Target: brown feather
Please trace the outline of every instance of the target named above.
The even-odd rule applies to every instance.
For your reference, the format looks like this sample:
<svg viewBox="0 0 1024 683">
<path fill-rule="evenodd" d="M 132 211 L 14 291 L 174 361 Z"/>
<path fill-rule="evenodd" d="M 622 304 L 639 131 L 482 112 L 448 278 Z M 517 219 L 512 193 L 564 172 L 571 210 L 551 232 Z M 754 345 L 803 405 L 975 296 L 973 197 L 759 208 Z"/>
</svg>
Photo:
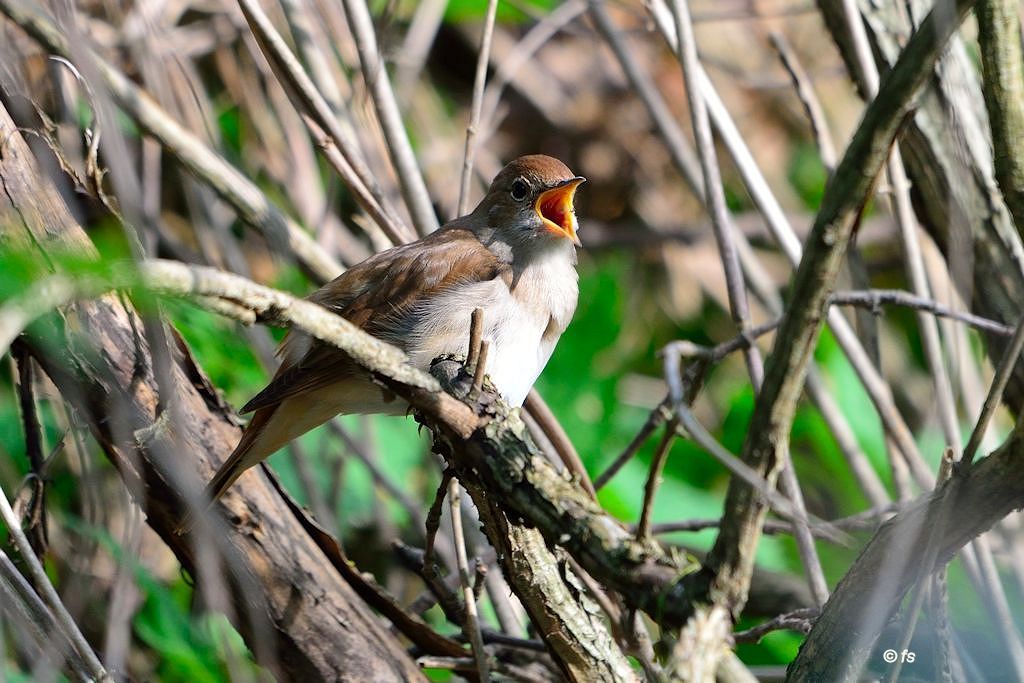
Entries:
<svg viewBox="0 0 1024 683">
<path fill-rule="evenodd" d="M 267 424 L 273 416 L 278 407 L 274 406 L 256 411 L 246 428 L 239 443 L 229 457 L 218 470 L 206 488 L 204 500 L 217 501 L 247 468 L 239 466 L 253 445 L 259 438 Z"/>
<path fill-rule="evenodd" d="M 339 314 L 368 333 L 407 351 L 407 338 L 416 304 L 458 285 L 491 280 L 510 270 L 509 266 L 499 261 L 470 230 L 447 226 L 416 243 L 389 249 L 352 268 L 306 298 Z M 292 396 L 336 383 L 361 372 L 341 349 L 291 331 L 282 344 L 283 361 L 272 381 L 239 411 L 243 413 L 275 405 Z M 307 347 L 298 359 L 294 356 L 303 346 Z"/>
<path fill-rule="evenodd" d="M 481 243 L 475 234 L 455 223 L 446 226 L 416 243 L 397 247 L 382 252 L 350 269 L 306 298 L 341 315 L 368 333 L 407 350 L 407 338 L 417 303 L 459 285 L 491 280 L 509 273 L 511 267 L 502 262 Z M 213 504 L 231 486 L 244 471 L 268 456 L 281 445 L 261 443 L 272 418 L 280 410 L 279 420 L 287 415 L 289 402 L 322 389 L 358 379 L 362 371 L 342 350 L 309 337 L 301 332 L 289 331 L 279 350 L 282 362 L 269 384 L 238 411 L 255 412 L 238 445 L 219 469 L 206 489 L 207 499 Z M 382 412 L 380 390 L 367 381 L 363 391 L 367 394 L 366 409 L 358 412 Z M 190 517 L 179 531 L 186 532 L 193 522 Z M 293 431 L 283 427 L 276 431 L 288 433 Z M 299 415 L 308 416 L 307 409 Z"/>
</svg>

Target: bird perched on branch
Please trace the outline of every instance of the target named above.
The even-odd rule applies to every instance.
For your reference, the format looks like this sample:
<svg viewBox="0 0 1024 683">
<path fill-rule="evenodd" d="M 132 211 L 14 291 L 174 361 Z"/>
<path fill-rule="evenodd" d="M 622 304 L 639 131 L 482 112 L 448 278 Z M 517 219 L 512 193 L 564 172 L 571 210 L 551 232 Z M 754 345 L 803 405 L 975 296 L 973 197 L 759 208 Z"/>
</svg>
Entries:
<svg viewBox="0 0 1024 683">
<path fill-rule="evenodd" d="M 307 298 L 341 315 L 371 335 L 401 348 L 414 366 L 425 370 L 438 355 L 466 353 L 472 310 L 483 309 L 483 337 L 491 344 L 486 370 L 498 391 L 509 404 L 521 406 L 573 315 L 578 299 L 575 246 L 580 246 L 573 204 L 576 189 L 585 179 L 574 175 L 562 162 L 542 154 L 520 157 L 501 169 L 477 208 L 420 240 L 382 252 L 351 268 Z M 339 414 L 405 414 L 408 405 L 376 384 L 344 351 L 294 330 L 287 335 L 278 351 L 282 362 L 271 382 L 240 410 L 254 413 L 237 446 L 206 488 L 208 500 L 215 501 L 246 471 L 292 440 Z"/>
</svg>

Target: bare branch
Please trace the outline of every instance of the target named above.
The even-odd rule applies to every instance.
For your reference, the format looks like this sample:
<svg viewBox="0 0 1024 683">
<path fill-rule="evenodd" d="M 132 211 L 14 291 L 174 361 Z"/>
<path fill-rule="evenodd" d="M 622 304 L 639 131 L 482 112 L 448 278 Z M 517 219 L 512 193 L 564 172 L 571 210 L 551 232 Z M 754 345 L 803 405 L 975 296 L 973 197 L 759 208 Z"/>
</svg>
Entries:
<svg viewBox="0 0 1024 683">
<path fill-rule="evenodd" d="M 770 40 L 795 85 L 797 95 L 806 112 L 817 147 L 826 171 L 830 174 L 834 171 L 838 158 L 836 150 L 825 115 L 810 78 L 784 34 L 773 30 L 769 35 Z"/>
<path fill-rule="evenodd" d="M 376 182 L 357 149 L 355 142 L 350 140 L 338 124 L 335 113 L 291 52 L 259 5 L 252 0 L 239 0 L 239 4 L 253 33 L 276 74 L 293 98 L 297 99 L 312 121 L 304 119 L 314 135 L 322 138 L 318 145 L 358 202 L 389 237 L 397 243 L 408 241 L 412 236 L 409 229 L 388 210 Z M 316 135 L 325 130 L 328 135 Z"/>
<path fill-rule="evenodd" d="M 418 234 L 422 236 L 432 232 L 438 228 L 438 222 L 406 131 L 378 44 L 374 27 L 368 4 L 363 0 L 343 0 L 344 9 L 358 51 L 363 77 L 377 113 L 377 117 L 383 131 L 391 160 L 397 175 L 402 194 Z"/>
<path fill-rule="evenodd" d="M 669 400 L 667 396 L 650 414 L 644 424 L 623 451 L 597 478 L 594 483 L 594 488 L 598 490 L 608 483 L 618 472 L 636 453 L 654 431 L 669 418 Z"/>
<path fill-rule="evenodd" d="M 466 540 L 463 533 L 460 488 L 457 478 L 450 478 L 448 482 L 448 496 L 453 536 L 456 550 L 457 566 L 462 592 L 464 613 L 463 630 L 471 644 L 477 672 L 481 681 L 489 681 L 489 667 L 482 637 L 476 603 L 476 599 L 470 575 L 466 547 Z"/>
<path fill-rule="evenodd" d="M 957 467 L 958 471 L 962 472 L 971 465 L 989 424 L 1003 397 L 1004 392 L 1019 358 L 1024 344 L 1024 317 L 1018 324 L 1009 343 L 1005 348 L 1003 357 L 1000 361 L 976 425 L 969 438 Z"/>
<path fill-rule="evenodd" d="M 91 677 L 105 683 L 113 683 L 113 680 L 102 665 L 71 615 L 67 610 L 33 550 L 19 522 L 10 505 L 5 492 L 0 487 L 0 516 L 16 546 L 37 590 L 40 594 L 63 635 L 73 646 L 77 655 L 82 659 Z"/>
<path fill-rule="evenodd" d="M 958 2 L 951 17 L 944 12 L 930 14 L 907 45 L 899 61 L 883 83 L 875 100 L 870 104 L 825 193 L 820 210 L 806 244 L 806 251 L 794 279 L 791 300 L 766 369 L 766 382 L 756 403 L 741 457 L 772 485 L 788 455 L 788 434 L 815 343 L 823 325 L 830 293 L 854 228 L 876 175 L 884 162 L 901 121 L 944 46 L 972 4 L 971 0 Z M 746 483 L 733 479 L 726 498 L 724 523 L 709 557 L 709 590 L 736 614 L 744 601 L 753 564 L 753 545 L 757 543 L 766 508 Z"/>
<path fill-rule="evenodd" d="M 645 486 L 640 519 L 637 525 L 636 532 L 637 540 L 642 542 L 650 536 L 651 517 L 655 494 L 661 482 L 661 475 L 675 436 L 675 422 L 671 421 L 667 426 L 665 432 L 656 449 Z"/>
<path fill-rule="evenodd" d="M 738 643 L 758 643 L 766 634 L 783 629 L 792 630 L 805 634 L 809 632 L 815 620 L 821 612 L 820 608 L 806 608 L 786 613 L 744 631 L 733 633 L 733 640 Z"/>
<path fill-rule="evenodd" d="M 479 127 L 491 45 L 497 8 L 497 0 L 488 0 L 474 81 L 470 119 L 466 132 L 463 160 L 460 178 L 457 216 L 465 215 L 469 209 L 469 193 L 471 176 L 476 149 L 475 140 Z"/>
<path fill-rule="evenodd" d="M 1024 230 L 1024 127 L 1024 76 L 1021 65 L 1024 60 L 1021 39 L 1020 8 L 1016 3 L 1005 0 L 987 0 L 981 4 L 976 14 L 978 23 L 978 42 L 984 75 L 982 86 L 991 129 L 996 179 L 1019 232 Z"/>
</svg>

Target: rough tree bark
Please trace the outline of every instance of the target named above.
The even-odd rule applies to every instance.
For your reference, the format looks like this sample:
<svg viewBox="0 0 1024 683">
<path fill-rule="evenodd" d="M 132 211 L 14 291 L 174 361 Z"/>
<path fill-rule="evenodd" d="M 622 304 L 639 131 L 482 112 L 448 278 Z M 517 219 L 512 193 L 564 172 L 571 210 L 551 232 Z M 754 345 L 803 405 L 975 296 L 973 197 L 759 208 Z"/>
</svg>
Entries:
<svg viewBox="0 0 1024 683">
<path fill-rule="evenodd" d="M 208 478 L 233 448 L 241 432 L 231 410 L 221 399 L 180 342 L 172 351 L 170 373 L 173 389 L 164 388 L 163 402 L 173 407 L 174 420 L 163 420 L 157 413 L 158 388 L 138 314 L 117 295 L 73 305 L 25 338 L 34 355 L 67 399 L 71 401 L 145 510 L 147 521 L 193 575 L 198 574 L 199 544 L 212 542 L 210 538 L 195 540 L 173 534 L 183 509 L 172 467 L 194 470 L 194 477 Z M 246 476 L 224 500 L 236 523 L 218 531 L 234 574 L 228 584 L 238 627 L 259 660 L 289 680 L 404 681 L 423 679 L 417 666 L 333 566 L 262 472 Z M 80 257 L 94 255 L 94 247 L 39 169 L 5 109 L 0 105 L 0 248 L 29 250 L 44 264 L 52 264 L 49 255 L 64 249 Z"/>
<path fill-rule="evenodd" d="M 996 179 L 992 141 L 981 84 L 962 40 L 954 35 L 918 100 L 913 115 L 907 119 L 899 142 L 912 184 L 915 207 L 920 223 L 944 253 L 954 282 L 963 298 L 975 313 L 1012 325 L 1020 318 L 1024 299 L 1024 248 Z M 898 4 L 857 0 L 879 72 L 890 71 L 912 29 Z M 818 2 L 819 9 L 853 80 L 864 93 L 853 45 L 841 2 Z M 1024 406 L 1024 364 L 1018 364 L 1004 397 L 1008 405 L 1018 413 Z M 1005 350 L 1006 338 L 987 333 L 985 348 L 995 363 Z M 931 3 L 912 3 L 922 15 Z"/>
</svg>

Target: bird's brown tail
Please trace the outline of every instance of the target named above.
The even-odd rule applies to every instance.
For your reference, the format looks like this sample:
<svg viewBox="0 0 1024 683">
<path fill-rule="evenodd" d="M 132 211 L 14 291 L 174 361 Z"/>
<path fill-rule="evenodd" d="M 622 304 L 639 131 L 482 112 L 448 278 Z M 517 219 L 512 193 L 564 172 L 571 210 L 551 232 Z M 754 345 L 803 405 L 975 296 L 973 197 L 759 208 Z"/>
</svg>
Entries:
<svg viewBox="0 0 1024 683">
<path fill-rule="evenodd" d="M 252 452 L 254 446 L 276 408 L 274 406 L 256 411 L 233 452 L 217 471 L 205 488 L 202 498 L 202 514 L 206 514 L 221 497 L 244 472 L 264 458 L 267 454 L 259 455 Z M 188 534 L 195 524 L 200 508 L 189 508 L 175 531 L 178 536 Z"/>
</svg>

